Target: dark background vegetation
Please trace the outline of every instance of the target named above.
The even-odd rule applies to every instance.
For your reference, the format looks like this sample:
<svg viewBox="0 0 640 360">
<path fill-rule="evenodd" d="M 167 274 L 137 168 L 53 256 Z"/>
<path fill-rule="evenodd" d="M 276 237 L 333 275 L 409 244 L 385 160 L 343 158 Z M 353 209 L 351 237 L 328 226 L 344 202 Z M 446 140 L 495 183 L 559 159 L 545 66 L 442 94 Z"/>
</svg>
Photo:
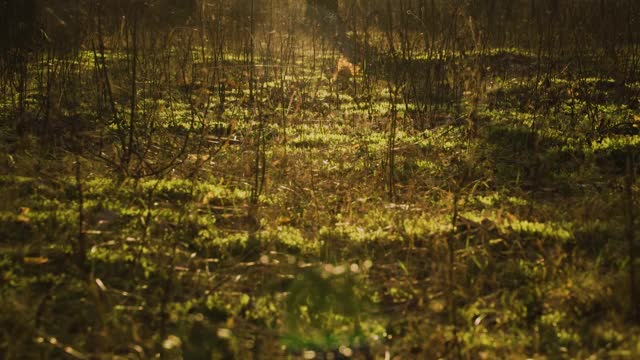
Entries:
<svg viewBox="0 0 640 360">
<path fill-rule="evenodd" d="M 0 0 L 0 358 L 244 359 L 301 358 L 340 359 L 640 358 L 637 207 L 640 130 L 640 2 L 631 0 L 57 0 Z"/>
</svg>

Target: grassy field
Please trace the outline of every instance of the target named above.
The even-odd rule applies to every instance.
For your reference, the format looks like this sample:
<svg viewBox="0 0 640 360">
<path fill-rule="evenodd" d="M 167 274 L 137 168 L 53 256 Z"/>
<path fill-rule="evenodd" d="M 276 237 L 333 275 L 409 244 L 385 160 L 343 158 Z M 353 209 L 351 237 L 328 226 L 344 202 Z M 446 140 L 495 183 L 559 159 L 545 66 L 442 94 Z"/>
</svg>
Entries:
<svg viewBox="0 0 640 360">
<path fill-rule="evenodd" d="M 585 69 L 579 76 L 562 66 L 536 77 L 542 58 L 518 49 L 496 49 L 485 53 L 449 54 L 447 59 L 427 57 L 401 62 L 400 82 L 389 69 L 371 69 L 375 76 L 358 69 L 337 73 L 338 54 L 306 52 L 284 72 L 278 62 L 258 57 L 250 75 L 257 80 L 255 90 L 239 79 L 249 74 L 241 59 L 229 58 L 215 88 L 197 83 L 210 58 L 188 64 L 195 71 L 155 82 L 153 60 L 139 65 L 146 77 L 134 80 L 134 98 L 125 79 L 112 84 L 115 121 L 107 122 L 92 102 L 92 72 L 105 60 L 113 73 L 126 70 L 124 56 L 97 57 L 89 52 L 74 62 L 55 63 L 79 74 L 74 96 L 49 93 L 78 103 L 50 107 L 46 125 L 35 110 L 44 94 L 35 79 L 25 101 L 28 107 L 16 125 L 15 98 L 3 97 L 0 129 L 0 353 L 6 359 L 48 358 L 193 359 L 355 358 L 360 359 L 574 359 L 631 359 L 640 357 L 640 328 L 630 320 L 635 307 L 630 245 L 635 240 L 638 184 L 635 178 L 640 147 L 640 83 L 621 83 Z M 429 91 L 421 87 L 440 61 L 449 65 L 451 77 Z M 134 142 L 128 142 L 128 121 L 136 124 Z M 434 99 L 430 108 L 420 105 L 424 96 Z"/>
</svg>

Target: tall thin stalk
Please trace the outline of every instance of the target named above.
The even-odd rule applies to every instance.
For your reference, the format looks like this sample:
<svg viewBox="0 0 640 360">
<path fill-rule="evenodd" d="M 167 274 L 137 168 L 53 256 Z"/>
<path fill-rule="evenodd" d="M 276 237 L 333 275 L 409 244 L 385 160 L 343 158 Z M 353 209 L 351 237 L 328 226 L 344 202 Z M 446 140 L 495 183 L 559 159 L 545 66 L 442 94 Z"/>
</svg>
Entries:
<svg viewBox="0 0 640 360">
<path fill-rule="evenodd" d="M 132 43 L 130 51 L 131 51 L 131 71 L 130 94 L 130 110 L 127 147 L 123 161 L 123 167 L 126 173 L 128 169 L 134 150 L 134 145 L 136 121 L 137 103 L 137 93 L 138 43 L 138 32 L 139 12 L 137 8 L 133 8 L 133 20 L 131 31 Z"/>
<path fill-rule="evenodd" d="M 625 233 L 629 254 L 629 271 L 630 303 L 631 304 L 630 315 L 631 319 L 636 322 L 640 322 L 640 294 L 638 289 L 636 267 L 637 257 L 635 239 L 636 233 L 635 228 L 636 224 L 635 201 L 633 186 L 635 185 L 636 171 L 635 153 L 629 149 L 626 160 L 626 171 L 624 191 L 625 193 Z"/>
</svg>

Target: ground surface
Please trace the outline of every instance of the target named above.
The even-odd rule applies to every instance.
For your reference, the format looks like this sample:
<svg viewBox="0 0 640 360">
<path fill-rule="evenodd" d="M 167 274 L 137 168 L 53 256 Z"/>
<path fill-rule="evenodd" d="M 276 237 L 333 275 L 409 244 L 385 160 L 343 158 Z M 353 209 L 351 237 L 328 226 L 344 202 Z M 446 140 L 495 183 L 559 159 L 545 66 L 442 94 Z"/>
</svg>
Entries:
<svg viewBox="0 0 640 360">
<path fill-rule="evenodd" d="M 155 136 L 137 170 L 167 162 L 173 170 L 136 179 L 114 165 L 119 157 L 115 125 L 70 131 L 69 121 L 88 121 L 90 111 L 60 115 L 66 122 L 46 134 L 16 128 L 11 121 L 2 121 L 0 177 L 0 349 L 7 358 L 90 358 L 149 358 L 161 352 L 168 358 L 308 358 L 325 356 L 386 359 L 449 358 L 637 358 L 640 354 L 640 330 L 629 320 L 630 296 L 628 244 L 625 235 L 629 194 L 637 193 L 637 184 L 625 186 L 638 155 L 640 117 L 637 82 L 620 86 L 612 79 L 563 77 L 561 72 L 540 81 L 516 74 L 537 66 L 535 57 L 505 49 L 487 58 L 494 71 L 484 76 L 481 95 L 464 88 L 430 110 L 394 95 L 390 77 L 333 76 L 331 69 L 338 57 L 328 55 L 313 66 L 307 57 L 287 75 L 262 71 L 257 98 L 252 104 L 243 85 L 230 84 L 222 112 L 219 99 L 205 88 L 170 88 L 155 98 L 141 90 L 141 114 L 157 114 Z M 193 124 L 193 110 L 204 106 L 214 109 Z M 170 163 L 188 133 L 189 150 Z"/>
</svg>

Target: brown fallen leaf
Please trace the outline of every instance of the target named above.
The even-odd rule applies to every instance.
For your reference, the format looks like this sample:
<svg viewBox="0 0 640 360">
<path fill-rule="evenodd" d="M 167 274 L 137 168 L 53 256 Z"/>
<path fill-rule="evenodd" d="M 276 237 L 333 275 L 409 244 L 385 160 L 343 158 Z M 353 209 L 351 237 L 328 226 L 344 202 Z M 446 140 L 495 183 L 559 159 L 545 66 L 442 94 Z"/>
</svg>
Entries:
<svg viewBox="0 0 640 360">
<path fill-rule="evenodd" d="M 25 264 L 38 265 L 40 265 L 45 264 L 49 262 L 49 259 L 45 257 L 40 257 L 24 257 L 23 261 L 24 261 Z"/>
<path fill-rule="evenodd" d="M 28 215 L 31 209 L 27 207 L 20 207 L 19 210 L 19 214 L 16 216 L 15 221 L 19 223 L 26 223 L 30 222 L 30 217 L 29 219 Z"/>
</svg>

